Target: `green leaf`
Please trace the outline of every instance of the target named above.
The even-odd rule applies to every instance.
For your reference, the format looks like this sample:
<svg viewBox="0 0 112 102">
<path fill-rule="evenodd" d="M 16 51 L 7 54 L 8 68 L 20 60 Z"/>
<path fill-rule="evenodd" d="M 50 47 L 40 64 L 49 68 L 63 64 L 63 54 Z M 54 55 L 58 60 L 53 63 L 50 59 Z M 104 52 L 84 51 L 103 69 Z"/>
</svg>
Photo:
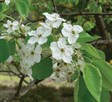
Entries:
<svg viewBox="0 0 112 102">
<path fill-rule="evenodd" d="M 101 59 L 104 60 L 106 59 L 105 54 L 102 50 L 97 49 L 97 51 L 99 54 Z"/>
<path fill-rule="evenodd" d="M 97 4 L 98 3 L 94 1 L 90 1 L 90 3 L 88 3 L 87 9 L 91 11 L 92 12 L 102 12 L 102 7 L 101 6 Z"/>
<path fill-rule="evenodd" d="M 29 13 L 29 4 L 28 0 L 18 0 L 14 3 L 16 3 L 16 7 L 19 13 L 22 17 L 27 17 Z"/>
<path fill-rule="evenodd" d="M 87 63 L 91 63 L 93 61 L 91 59 L 86 56 L 83 56 L 85 62 Z"/>
<path fill-rule="evenodd" d="M 92 96 L 87 88 L 87 86 L 85 84 L 84 80 L 82 76 L 81 75 L 79 81 L 79 85 L 78 98 L 78 102 L 97 102 L 93 96 Z M 74 92 L 74 94 L 75 94 L 75 93 Z"/>
<path fill-rule="evenodd" d="M 2 21 L 5 17 L 6 15 L 1 12 L 0 13 L 0 21 Z"/>
<path fill-rule="evenodd" d="M 86 43 L 81 44 L 82 48 L 81 46 L 82 50 L 84 50 L 85 51 L 92 56 L 98 59 L 101 59 L 100 56 L 95 47 L 94 47 L 90 44 Z"/>
<path fill-rule="evenodd" d="M 76 5 L 78 5 L 79 1 L 80 0 L 75 0 L 74 3 Z"/>
<path fill-rule="evenodd" d="M 84 27 L 85 31 L 89 31 L 93 28 L 95 27 L 95 23 L 92 21 L 86 21 L 83 26 L 83 29 Z"/>
<path fill-rule="evenodd" d="M 80 72 L 77 70 L 76 70 L 72 76 L 71 75 L 72 81 L 73 81 L 77 80 L 79 77 Z"/>
<path fill-rule="evenodd" d="M 103 81 L 103 87 L 109 91 L 112 91 L 112 66 L 110 64 L 103 60 L 97 60 L 93 61 L 93 63 L 100 71 L 102 75 Z"/>
<path fill-rule="evenodd" d="M 4 39 L 0 39 L 0 62 L 4 62 L 9 56 L 9 47 L 7 43 Z"/>
<path fill-rule="evenodd" d="M 99 39 L 100 37 L 96 35 L 94 36 L 89 35 L 88 33 L 83 32 L 81 33 L 80 34 L 80 35 L 77 41 L 77 42 L 82 43 L 93 41 Z"/>
<path fill-rule="evenodd" d="M 96 67 L 91 64 L 86 64 L 83 71 L 83 77 L 86 85 L 88 89 L 95 99 L 99 102 L 100 102 L 100 98 L 102 89 L 102 77 L 100 72 Z"/>
<path fill-rule="evenodd" d="M 16 40 L 12 39 L 9 41 L 8 40 L 9 50 L 10 55 L 14 55 L 16 50 L 15 41 Z"/>
<path fill-rule="evenodd" d="M 53 70 L 52 69 L 52 60 L 51 59 L 47 57 L 47 58 L 41 60 L 40 63 L 35 64 L 32 68 L 33 75 L 32 75 L 34 79 L 40 79 L 38 80 L 44 79 L 48 77 L 52 74 Z"/>
<path fill-rule="evenodd" d="M 103 89 L 102 91 L 101 98 L 101 102 L 110 102 L 110 92 Z"/>
</svg>

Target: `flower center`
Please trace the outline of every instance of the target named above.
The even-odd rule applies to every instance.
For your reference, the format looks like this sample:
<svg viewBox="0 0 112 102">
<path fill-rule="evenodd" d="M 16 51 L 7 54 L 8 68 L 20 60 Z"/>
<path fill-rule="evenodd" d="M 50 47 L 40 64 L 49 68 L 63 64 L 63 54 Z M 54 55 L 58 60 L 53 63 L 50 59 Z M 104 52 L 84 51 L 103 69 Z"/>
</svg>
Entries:
<svg viewBox="0 0 112 102">
<path fill-rule="evenodd" d="M 77 31 L 72 30 L 72 34 L 74 34 L 75 36 L 76 32 Z"/>
<path fill-rule="evenodd" d="M 65 51 L 62 47 L 60 50 L 63 54 Z"/>
<path fill-rule="evenodd" d="M 42 34 L 39 34 L 38 37 L 41 38 L 42 36 Z"/>
<path fill-rule="evenodd" d="M 34 55 L 34 51 L 31 51 L 31 55 Z"/>
</svg>

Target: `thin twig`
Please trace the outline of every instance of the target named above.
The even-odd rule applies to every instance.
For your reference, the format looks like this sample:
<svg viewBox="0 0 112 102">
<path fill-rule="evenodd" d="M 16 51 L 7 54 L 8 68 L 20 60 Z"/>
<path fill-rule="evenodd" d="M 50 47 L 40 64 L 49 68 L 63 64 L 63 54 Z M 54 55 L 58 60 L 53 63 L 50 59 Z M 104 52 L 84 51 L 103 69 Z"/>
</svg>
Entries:
<svg viewBox="0 0 112 102">
<path fill-rule="evenodd" d="M 11 73 L 21 79 L 21 74 L 16 74 L 15 72 L 11 71 L 4 70 L 0 70 L 1 73 Z M 27 85 L 29 83 L 24 79 L 24 81 Z"/>
</svg>

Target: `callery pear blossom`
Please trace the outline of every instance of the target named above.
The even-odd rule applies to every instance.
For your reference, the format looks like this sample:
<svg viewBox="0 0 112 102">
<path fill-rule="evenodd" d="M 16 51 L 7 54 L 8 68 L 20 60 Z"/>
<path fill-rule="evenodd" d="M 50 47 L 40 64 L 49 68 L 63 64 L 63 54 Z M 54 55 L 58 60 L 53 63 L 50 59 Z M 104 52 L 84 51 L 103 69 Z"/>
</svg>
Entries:
<svg viewBox="0 0 112 102">
<path fill-rule="evenodd" d="M 69 81 L 70 82 L 71 81 L 71 77 L 73 74 L 75 70 L 73 66 L 68 64 L 66 64 L 62 62 L 63 63 L 55 63 L 53 66 L 53 74 L 49 77 L 53 80 L 58 81 L 62 82 L 60 81 L 64 81 L 68 82 Z"/>
<path fill-rule="evenodd" d="M 25 34 L 26 37 L 30 31 L 30 27 L 23 24 L 21 25 L 20 26 L 20 30 L 23 31 L 21 32 Z"/>
<path fill-rule="evenodd" d="M 31 73 L 31 68 L 35 63 L 39 63 L 41 59 L 41 54 L 42 50 L 40 46 L 41 45 L 38 45 L 34 46 L 36 45 L 26 44 L 27 45 L 23 44 L 21 48 L 18 52 L 20 56 L 20 64 L 21 68 L 22 68 L 26 71 L 25 74 L 26 72 L 29 76 Z"/>
<path fill-rule="evenodd" d="M 8 32 L 9 34 L 16 30 L 18 30 L 19 24 L 19 22 L 17 21 L 12 22 L 9 20 L 8 19 L 6 24 L 4 24 L 4 26 L 7 30 L 7 34 Z"/>
<path fill-rule="evenodd" d="M 32 37 L 28 40 L 28 43 L 33 44 L 35 44 L 37 41 L 39 45 L 41 45 L 47 42 L 47 38 L 51 33 L 51 29 L 46 28 L 42 26 L 40 27 L 38 27 L 36 31 L 32 31 L 28 34 Z"/>
<path fill-rule="evenodd" d="M 6 5 L 9 5 L 10 4 L 10 0 L 5 0 Z"/>
<path fill-rule="evenodd" d="M 83 28 L 81 26 L 77 25 L 73 25 L 73 26 L 70 24 L 64 23 L 63 26 L 64 26 L 62 30 L 62 32 L 63 36 L 68 38 L 69 45 L 70 44 L 72 44 L 76 42 L 79 36 L 79 32 L 80 34 L 83 30 Z"/>
<path fill-rule="evenodd" d="M 71 46 L 66 44 L 66 39 L 64 38 L 59 38 L 59 41 L 57 42 L 52 42 L 50 46 L 50 48 L 52 52 L 52 57 L 56 59 L 57 60 L 62 60 L 66 63 L 71 63 L 72 60 L 73 50 Z"/>
<path fill-rule="evenodd" d="M 50 14 L 46 12 L 44 13 L 42 13 L 46 16 L 47 20 L 46 19 L 45 23 L 40 23 L 44 26 L 49 26 L 53 28 L 57 28 L 61 25 L 62 21 L 66 21 L 64 19 L 59 16 L 59 14 L 55 13 Z"/>
</svg>

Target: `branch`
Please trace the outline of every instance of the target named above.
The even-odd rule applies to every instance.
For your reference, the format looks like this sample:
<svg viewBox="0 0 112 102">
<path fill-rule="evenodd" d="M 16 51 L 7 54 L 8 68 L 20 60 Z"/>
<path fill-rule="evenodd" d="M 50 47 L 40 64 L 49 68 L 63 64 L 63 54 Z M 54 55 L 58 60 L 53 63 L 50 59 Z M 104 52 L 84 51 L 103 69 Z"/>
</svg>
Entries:
<svg viewBox="0 0 112 102">
<path fill-rule="evenodd" d="M 112 40 L 97 40 L 99 41 L 90 42 L 94 45 L 110 45 L 108 44 L 112 45 Z"/>
<path fill-rule="evenodd" d="M 22 86 L 25 76 L 23 75 L 20 80 L 17 90 L 17 92 L 16 92 L 14 97 L 18 98 L 20 95 L 20 93 Z"/>
<path fill-rule="evenodd" d="M 101 15 L 95 15 L 96 24 L 99 30 L 100 34 L 101 35 L 103 39 L 107 39 L 108 38 L 108 34 L 106 28 L 103 18 Z"/>
<path fill-rule="evenodd" d="M 104 16 L 108 15 L 112 16 L 112 13 L 108 13 L 104 12 L 100 13 L 92 12 L 78 12 L 76 13 L 72 13 L 60 14 L 62 16 L 73 16 L 86 15 L 90 16 L 93 15 L 106 15 Z"/>
<path fill-rule="evenodd" d="M 34 81 L 30 82 L 26 88 L 27 89 L 25 89 L 20 93 L 20 97 L 25 95 L 34 85 L 36 85 L 42 81 L 44 80 L 32 80 Z"/>
</svg>

